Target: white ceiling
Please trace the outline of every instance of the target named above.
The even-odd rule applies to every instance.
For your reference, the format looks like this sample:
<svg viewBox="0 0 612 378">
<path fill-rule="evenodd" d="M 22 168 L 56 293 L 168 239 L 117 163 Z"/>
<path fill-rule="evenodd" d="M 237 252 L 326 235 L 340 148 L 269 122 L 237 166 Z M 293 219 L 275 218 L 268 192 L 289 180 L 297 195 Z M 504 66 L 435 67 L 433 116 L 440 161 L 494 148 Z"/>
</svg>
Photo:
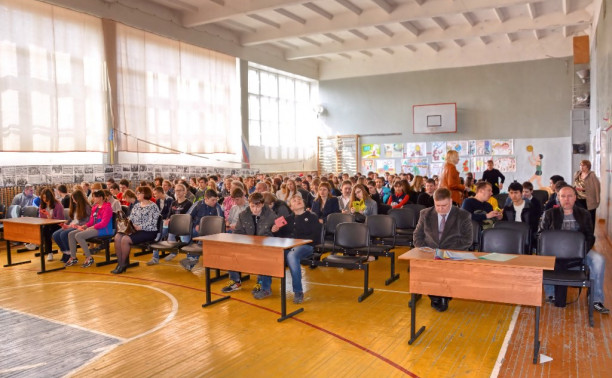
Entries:
<svg viewBox="0 0 612 378">
<path fill-rule="evenodd" d="M 222 29 L 234 37 L 244 49 L 271 48 L 281 51 L 287 61 L 313 61 L 318 65 L 319 79 L 328 79 L 452 67 L 456 67 L 570 56 L 572 52 L 572 37 L 589 33 L 593 16 L 593 0 L 310 0 L 147 0 L 179 13 L 180 24 L 188 28 L 213 27 Z"/>
</svg>

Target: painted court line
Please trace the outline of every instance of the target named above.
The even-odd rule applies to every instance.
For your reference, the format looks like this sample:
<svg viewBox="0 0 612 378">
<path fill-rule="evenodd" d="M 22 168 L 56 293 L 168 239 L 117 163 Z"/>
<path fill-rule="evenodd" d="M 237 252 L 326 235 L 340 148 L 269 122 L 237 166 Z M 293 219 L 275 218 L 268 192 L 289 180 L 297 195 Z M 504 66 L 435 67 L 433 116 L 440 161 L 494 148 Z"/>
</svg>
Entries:
<svg viewBox="0 0 612 378">
<path fill-rule="evenodd" d="M 515 308 L 510 325 L 509 326 L 504 339 L 502 345 L 493 369 L 490 376 L 492 378 L 498 377 L 499 373 L 505 357 L 509 344 L 512 335 L 517 322 L 518 316 L 522 307 L 518 304 Z"/>
<path fill-rule="evenodd" d="M 46 363 L 38 363 L 40 364 L 26 365 L 20 366 L 12 368 L 0 370 L 0 374 L 4 374 L 18 372 L 32 369 L 46 365 Z"/>
</svg>

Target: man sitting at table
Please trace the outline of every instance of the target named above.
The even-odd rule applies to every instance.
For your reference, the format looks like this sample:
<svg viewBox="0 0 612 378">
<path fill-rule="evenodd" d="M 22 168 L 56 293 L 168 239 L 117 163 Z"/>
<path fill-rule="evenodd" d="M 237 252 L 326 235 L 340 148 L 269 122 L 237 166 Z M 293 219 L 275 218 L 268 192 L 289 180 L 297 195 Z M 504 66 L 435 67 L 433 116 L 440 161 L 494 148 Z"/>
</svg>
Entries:
<svg viewBox="0 0 612 378">
<path fill-rule="evenodd" d="M 239 214 L 238 222 L 233 233 L 237 234 L 265 236 L 273 236 L 271 229 L 274 224 L 276 216 L 269 207 L 264 205 L 264 198 L 262 194 L 258 192 L 254 192 L 249 197 L 249 207 Z M 226 293 L 242 289 L 241 288 L 240 272 L 228 271 L 230 280 L 226 286 L 222 288 L 222 292 Z M 265 292 L 261 291 L 261 284 L 257 283 L 252 292 L 255 299 L 261 299 L 271 295 L 271 291 Z"/>
<path fill-rule="evenodd" d="M 476 195 L 463 201 L 462 208 L 472 214 L 470 218 L 481 224 L 484 229 L 492 227 L 494 222 L 502 219 L 502 213 L 499 208 L 494 209 L 492 205 L 487 202 L 492 196 L 492 187 L 490 183 L 485 181 L 480 181 L 476 186 Z"/>
<path fill-rule="evenodd" d="M 22 193 L 17 194 L 13 199 L 11 205 L 19 205 L 22 209 L 27 206 L 34 206 L 34 200 L 38 197 L 34 193 L 34 187 L 30 184 L 26 184 Z"/>
<path fill-rule="evenodd" d="M 452 206 L 451 194 L 449 190 L 445 188 L 439 188 L 433 193 L 434 207 L 428 208 L 421 211 L 420 217 L 413 235 L 413 240 L 414 246 L 418 248 L 423 247 L 458 250 L 467 250 L 472 244 L 472 226 L 470 213 L 462 209 Z M 430 295 L 431 302 L 431 306 L 438 311 L 443 312 L 447 310 L 450 298 Z"/>
</svg>

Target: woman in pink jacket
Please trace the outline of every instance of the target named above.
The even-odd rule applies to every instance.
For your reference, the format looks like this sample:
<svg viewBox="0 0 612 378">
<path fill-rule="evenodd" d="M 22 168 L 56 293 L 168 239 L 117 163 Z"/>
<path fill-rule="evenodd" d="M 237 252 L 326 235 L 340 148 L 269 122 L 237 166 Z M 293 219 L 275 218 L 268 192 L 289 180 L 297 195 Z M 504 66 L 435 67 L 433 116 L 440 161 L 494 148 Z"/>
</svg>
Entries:
<svg viewBox="0 0 612 378">
<path fill-rule="evenodd" d="M 104 190 L 93 191 L 93 197 L 94 205 L 91 211 L 90 221 L 85 225 L 77 227 L 75 231 L 71 232 L 68 236 L 71 257 L 65 265 L 68 267 L 78 263 L 76 255 L 77 242 L 83 249 L 86 259 L 82 265 L 83 268 L 91 266 L 94 262 L 88 247 L 86 240 L 93 237 L 100 236 L 106 236 L 113 235 L 114 231 L 112 223 L 112 208 L 110 203 L 106 201 Z"/>
</svg>

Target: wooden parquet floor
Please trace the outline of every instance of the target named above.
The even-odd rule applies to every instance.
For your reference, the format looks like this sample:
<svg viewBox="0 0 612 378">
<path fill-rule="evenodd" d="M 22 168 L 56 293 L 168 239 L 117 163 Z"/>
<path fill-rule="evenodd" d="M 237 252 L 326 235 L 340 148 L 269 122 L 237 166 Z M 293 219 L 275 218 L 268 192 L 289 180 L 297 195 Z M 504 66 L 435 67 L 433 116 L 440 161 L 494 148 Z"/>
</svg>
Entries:
<svg viewBox="0 0 612 378">
<path fill-rule="evenodd" d="M 117 277 L 109 273 L 113 266 L 82 268 L 78 265 L 59 271 L 37 276 L 39 262 L 0 269 L 0 324 L 17 331 L 2 333 L 0 345 L 0 376 L 151 377 L 256 376 L 329 377 L 385 377 L 404 376 L 437 377 L 486 377 L 499 374 L 504 377 L 608 376 L 612 368 L 610 345 L 611 317 L 595 313 L 595 328 L 588 328 L 584 293 L 579 302 L 563 309 L 544 304 L 541 325 L 542 352 L 554 360 L 537 366 L 531 363 L 534 309 L 480 302 L 453 300 L 448 311 L 442 315 L 431 309 L 426 298 L 419 302 L 417 323 L 428 327 L 413 346 L 407 344 L 410 323 L 408 275 L 405 262 L 397 263 L 401 278 L 387 287 L 384 282 L 389 273 L 389 260 L 382 258 L 371 264 L 370 284 L 376 291 L 361 304 L 356 299 L 362 290 L 363 272 L 330 268 L 304 269 L 305 312 L 281 323 L 276 321 L 280 313 L 279 280 L 273 280 L 273 296 L 262 300 L 253 299 L 250 292 L 255 280 L 246 281 L 242 290 L 232 293 L 232 299 L 204 309 L 204 271 L 200 267 L 189 273 L 182 269 L 176 260 L 155 266 L 145 266 L 149 256 L 135 258 L 142 264 Z M 78 367 L 58 363 L 85 348 Z M 611 265 L 610 246 L 600 234 L 596 249 L 603 251 Z M 28 332 L 29 327 L 48 328 L 57 336 L 50 338 L 47 332 Z M 220 296 L 224 281 L 212 285 L 213 298 Z M 288 277 L 288 310 L 293 311 L 291 285 Z M 33 252 L 14 255 L 16 261 L 33 257 Z M 0 249 L 0 262 L 6 263 L 5 244 Z M 37 352 L 45 346 L 56 352 L 51 355 Z M 74 340 L 82 340 L 83 346 L 73 349 Z M 609 272 L 605 287 L 612 288 Z M 612 298 L 608 289 L 607 304 L 612 306 Z M 32 356 L 15 360 L 15 354 Z M 48 268 L 61 265 L 55 260 Z"/>
</svg>

